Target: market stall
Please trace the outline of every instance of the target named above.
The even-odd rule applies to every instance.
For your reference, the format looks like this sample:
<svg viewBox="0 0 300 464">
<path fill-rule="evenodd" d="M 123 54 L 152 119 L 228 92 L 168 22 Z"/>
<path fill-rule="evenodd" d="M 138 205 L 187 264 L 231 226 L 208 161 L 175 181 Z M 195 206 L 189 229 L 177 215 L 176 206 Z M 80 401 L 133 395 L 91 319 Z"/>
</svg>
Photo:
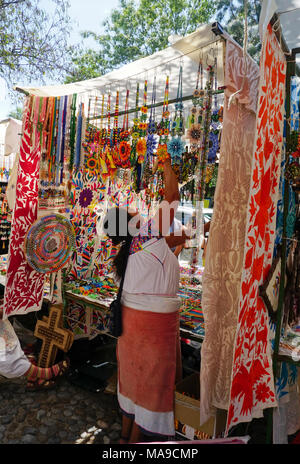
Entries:
<svg viewBox="0 0 300 464">
<path fill-rule="evenodd" d="M 16 87 L 26 94 L 23 123 L 23 133 L 16 184 L 19 193 L 16 197 L 7 267 L 4 318 L 40 310 L 47 281 L 51 303 L 64 304 L 64 322 L 77 338 L 94 336 L 107 330 L 108 306 L 116 292 L 111 265 L 117 249 L 102 235 L 101 221 L 108 207 L 114 205 L 136 207 L 145 218 L 155 211 L 163 193 L 161 169 L 153 176 L 151 168 L 156 157 L 162 162 L 169 155 L 178 177 L 183 200 L 193 204 L 196 235 L 188 266 L 181 268 L 181 337 L 204 342 L 201 364 L 201 401 L 195 406 L 199 419 L 192 430 L 212 434 L 214 424 L 212 408 L 228 409 L 232 373 L 236 376 L 236 364 L 232 364 L 238 320 L 240 286 L 244 263 L 248 203 L 252 177 L 253 148 L 256 135 L 256 117 L 259 76 L 258 65 L 222 29 L 218 23 L 206 25 L 162 51 L 95 79 L 73 84 L 35 88 Z M 204 235 L 203 207 L 213 196 L 214 208 L 204 269 L 201 251 Z M 242 421 L 238 403 L 234 423 Z M 255 345 L 260 334 L 259 329 L 252 341 Z M 201 425 L 199 411 L 201 405 Z"/>
<path fill-rule="evenodd" d="M 70 285 L 78 285 L 75 293 L 84 292 L 79 298 L 88 297 L 89 302 L 96 302 L 99 286 L 110 272 L 111 259 L 116 251 L 97 234 L 97 226 L 106 207 L 113 204 L 137 206 L 146 215 L 154 211 L 161 197 L 162 181 L 160 172 L 153 178 L 148 174 L 158 148 L 162 160 L 168 149 L 171 153 L 173 166 L 177 171 L 184 199 L 200 203 L 194 214 L 201 214 L 205 197 L 205 187 L 210 188 L 211 180 L 216 178 L 220 132 L 222 121 L 222 107 L 224 75 L 223 51 L 225 41 L 218 24 L 205 26 L 173 44 L 169 48 L 96 79 L 68 85 L 20 89 L 28 94 L 26 111 L 30 111 L 27 127 L 23 126 L 23 133 L 31 133 L 40 159 L 34 167 L 36 183 L 33 213 L 26 218 L 28 226 L 50 213 L 63 213 L 73 225 L 76 241 L 75 249 L 68 262 L 69 266 L 66 278 L 62 279 L 61 269 L 55 269 L 51 276 L 51 291 L 55 293 L 53 301 L 61 302 L 63 290 L 70 298 Z M 17 283 L 13 274 L 16 264 L 14 258 L 15 244 L 11 243 L 10 256 L 8 265 L 5 315 L 22 314 L 39 309 L 46 271 L 41 269 L 41 257 L 32 257 L 30 271 L 35 268 L 29 288 L 21 283 L 20 274 Z M 28 247 L 28 254 L 17 264 L 25 280 L 28 272 L 28 255 L 33 252 Z M 188 304 L 192 302 L 192 298 L 183 295 L 186 320 Z M 18 297 L 17 306 L 9 296 L 13 288 Z M 80 279 L 88 280 L 89 290 L 78 284 Z M 202 151 L 202 161 L 197 163 L 197 150 Z M 20 147 L 25 157 L 31 155 Z M 24 240 L 28 230 L 22 230 Z M 35 289 L 35 298 L 31 291 L 33 284 Z M 30 301 L 26 298 L 30 291 Z"/>
</svg>

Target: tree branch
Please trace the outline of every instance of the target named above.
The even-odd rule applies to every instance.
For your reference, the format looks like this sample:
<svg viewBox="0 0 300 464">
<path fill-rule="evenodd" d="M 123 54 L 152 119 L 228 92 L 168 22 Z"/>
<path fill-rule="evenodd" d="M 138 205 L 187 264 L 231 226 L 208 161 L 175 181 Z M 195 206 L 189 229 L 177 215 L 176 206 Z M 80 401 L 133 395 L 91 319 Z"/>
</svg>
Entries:
<svg viewBox="0 0 300 464">
<path fill-rule="evenodd" d="M 14 4 L 20 4 L 25 2 L 25 0 L 13 0 L 11 1 L 7 1 L 5 2 L 1 1 L 0 4 L 0 9 L 4 9 L 6 7 L 10 6 Z"/>
</svg>

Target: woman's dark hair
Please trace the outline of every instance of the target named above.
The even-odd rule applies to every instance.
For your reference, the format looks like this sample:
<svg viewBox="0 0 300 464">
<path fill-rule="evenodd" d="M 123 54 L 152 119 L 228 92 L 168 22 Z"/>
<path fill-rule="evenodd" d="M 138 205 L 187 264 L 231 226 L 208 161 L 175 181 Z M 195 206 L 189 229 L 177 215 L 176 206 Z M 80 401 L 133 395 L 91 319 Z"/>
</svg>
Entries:
<svg viewBox="0 0 300 464">
<path fill-rule="evenodd" d="M 110 210 L 109 213 L 104 221 L 103 226 L 107 234 L 110 238 L 115 246 L 121 243 L 122 244 L 118 253 L 115 257 L 113 261 L 117 276 L 121 278 L 124 276 L 127 264 L 132 237 L 128 229 L 128 224 L 132 217 L 125 208 L 119 208 L 117 207 Z"/>
</svg>

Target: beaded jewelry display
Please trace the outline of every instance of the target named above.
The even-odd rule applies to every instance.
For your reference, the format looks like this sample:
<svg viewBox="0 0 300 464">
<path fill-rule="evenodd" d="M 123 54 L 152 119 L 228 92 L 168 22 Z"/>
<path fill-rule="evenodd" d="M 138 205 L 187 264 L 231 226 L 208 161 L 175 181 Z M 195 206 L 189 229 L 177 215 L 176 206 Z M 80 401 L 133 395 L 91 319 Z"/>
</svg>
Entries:
<svg viewBox="0 0 300 464">
<path fill-rule="evenodd" d="M 206 168 L 208 151 L 209 143 L 209 133 L 211 121 L 211 115 L 212 93 L 212 88 L 214 73 L 214 68 L 210 65 L 207 70 L 209 75 L 206 85 L 205 93 L 204 106 L 205 114 L 204 112 L 203 129 L 203 138 L 200 156 L 198 167 L 199 169 L 197 178 L 199 179 L 199 184 L 198 182 L 197 189 L 198 198 L 201 202 L 204 198 L 205 192 L 205 172 Z"/>
<path fill-rule="evenodd" d="M 182 87 L 182 74 L 183 70 L 181 65 L 180 67 L 178 84 L 177 93 L 177 101 L 175 104 L 175 114 L 174 119 L 172 125 L 172 138 L 167 144 L 168 152 L 170 155 L 174 170 L 175 167 L 178 178 L 179 172 L 180 170 L 176 167 L 181 164 L 182 160 L 182 155 L 185 150 L 185 146 L 180 136 L 183 134 L 183 118 Z"/>
<path fill-rule="evenodd" d="M 170 125 L 169 116 L 170 118 L 169 105 L 169 76 L 167 76 L 166 80 L 164 98 L 162 114 L 162 119 L 158 127 L 157 126 L 158 135 L 160 136 L 159 140 L 159 144 L 162 145 L 167 144 L 170 132 L 169 125 Z"/>
<path fill-rule="evenodd" d="M 131 130 L 132 143 L 131 152 L 131 157 L 130 159 L 131 167 L 134 167 L 136 163 L 136 146 L 137 142 L 140 137 L 139 128 L 139 83 L 137 83 L 136 94 L 136 112 L 135 117 L 133 121 L 133 126 Z"/>
</svg>

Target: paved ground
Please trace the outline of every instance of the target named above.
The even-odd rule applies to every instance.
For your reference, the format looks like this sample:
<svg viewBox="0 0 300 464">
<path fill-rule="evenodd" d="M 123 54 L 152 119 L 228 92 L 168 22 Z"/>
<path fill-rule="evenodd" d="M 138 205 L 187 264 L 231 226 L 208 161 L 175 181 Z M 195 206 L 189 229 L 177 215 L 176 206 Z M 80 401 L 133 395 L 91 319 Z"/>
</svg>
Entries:
<svg viewBox="0 0 300 464">
<path fill-rule="evenodd" d="M 8 379 L 0 376 L 0 444 L 14 444 L 18 443 L 31 444 L 51 444 L 100 443 L 109 444 L 118 443 L 121 429 L 121 417 L 118 406 L 117 398 L 115 394 L 102 391 L 96 392 L 81 387 L 71 382 L 68 376 L 64 378 L 52 389 L 47 391 L 29 392 L 25 391 L 26 382 L 24 378 Z M 31 332 L 18 328 L 16 331 L 23 347 L 27 344 L 36 341 Z M 111 352 L 100 353 L 100 361 L 107 361 L 107 357 L 111 356 Z M 110 382 L 110 387 L 113 392 L 116 386 Z"/>
<path fill-rule="evenodd" d="M 109 443 L 118 443 L 121 426 L 121 418 L 118 410 L 117 399 L 115 395 L 101 392 L 97 393 L 87 391 L 70 383 L 67 379 L 63 379 L 53 390 L 34 392 L 25 392 L 25 381 L 21 379 L 8 380 L 0 378 L 0 444 L 20 443 L 29 444 L 40 444 Z"/>
<path fill-rule="evenodd" d="M 0 444 L 118 444 L 121 430 L 121 417 L 116 394 L 116 367 L 111 377 L 111 366 L 116 365 L 115 352 L 115 345 L 104 337 L 104 341 L 95 343 L 91 349 L 93 342 L 88 344 L 88 350 L 85 342 L 74 343 L 72 348 L 73 352 L 72 369 L 53 389 L 47 391 L 29 392 L 25 391 L 26 382 L 24 378 L 12 379 L 6 379 L 0 376 Z M 14 326 L 23 348 L 37 341 L 32 332 L 21 326 Z M 109 366 L 99 368 L 100 380 L 96 377 L 89 377 L 89 368 L 91 364 L 99 365 L 109 362 Z M 95 392 L 99 384 L 101 388 L 101 377 L 105 370 L 109 373 L 100 391 Z M 76 374 L 77 366 L 81 375 Z M 90 364 L 85 363 L 90 358 Z M 86 353 L 90 350 L 90 355 Z"/>
</svg>

